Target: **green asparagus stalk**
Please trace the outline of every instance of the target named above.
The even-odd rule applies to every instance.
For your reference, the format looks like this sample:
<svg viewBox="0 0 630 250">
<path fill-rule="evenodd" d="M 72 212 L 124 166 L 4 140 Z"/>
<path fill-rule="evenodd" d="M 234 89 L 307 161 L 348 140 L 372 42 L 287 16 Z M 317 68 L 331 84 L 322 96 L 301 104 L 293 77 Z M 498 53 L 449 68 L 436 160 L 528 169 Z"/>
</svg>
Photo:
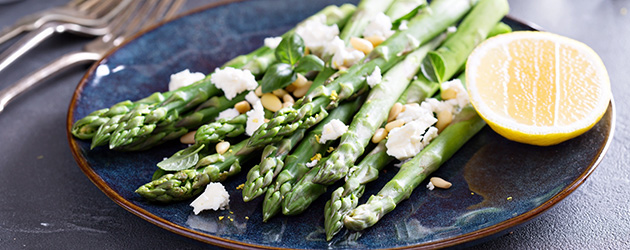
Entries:
<svg viewBox="0 0 630 250">
<path fill-rule="evenodd" d="M 324 168 L 330 167 L 331 163 L 351 165 L 363 152 L 374 132 L 386 119 L 390 108 L 407 87 L 417 71 L 423 58 L 427 52 L 437 47 L 442 39 L 437 38 L 408 55 L 404 60 L 396 65 L 383 76 L 383 81 L 372 89 L 365 103 L 354 117 L 347 132 L 342 135 L 339 146 L 327 158 L 323 159 L 302 178 L 287 195 L 283 203 L 283 214 L 292 215 L 301 213 L 326 190 L 327 186 L 346 175 L 348 166 L 342 176 L 328 182 L 321 182 L 317 179 Z M 359 136 L 356 131 L 362 132 Z"/>
<path fill-rule="evenodd" d="M 425 0 L 396 0 L 385 13 L 393 21 L 397 20 L 408 14 L 410 11 L 415 9 L 421 6 L 426 5 L 427 1 Z"/>
<path fill-rule="evenodd" d="M 139 110 L 132 112 L 128 112 L 123 116 L 118 118 L 118 123 L 111 123 L 105 128 L 99 128 L 93 139 L 92 147 L 94 147 L 105 144 L 109 142 L 111 148 L 116 148 L 134 142 L 133 138 L 148 136 L 157 128 L 156 124 L 160 123 L 164 127 L 172 127 L 167 124 L 179 120 L 179 115 L 195 107 L 209 98 L 215 96 L 220 95 L 221 91 L 212 84 L 209 77 L 194 84 L 177 90 L 169 94 L 169 97 L 162 101 L 154 103 L 147 107 L 132 107 Z M 228 65 L 238 67 L 244 67 L 252 72 L 264 72 L 268 66 L 275 61 L 274 50 L 264 47 L 246 56 L 238 57 L 229 62 Z M 355 6 L 349 4 L 345 4 L 340 7 L 332 6 L 328 6 L 310 18 L 320 15 L 325 15 L 328 24 L 334 24 L 343 25 L 356 8 Z M 92 117 L 87 120 L 95 120 L 99 123 L 104 124 L 102 120 L 95 119 Z M 80 125 L 85 126 L 86 122 L 80 122 Z M 76 131 L 81 131 L 81 128 L 77 128 Z M 152 138 L 150 141 L 159 141 Z M 91 129 L 82 129 L 88 131 Z"/>
<path fill-rule="evenodd" d="M 285 158 L 284 165 L 282 170 L 268 188 L 263 203 L 263 221 L 267 221 L 280 212 L 282 206 L 282 202 L 286 194 L 291 190 L 293 186 L 310 168 L 305 165 L 306 162 L 310 162 L 312 157 L 319 153 L 322 154 L 331 146 L 332 140 L 320 145 L 318 138 L 323 130 L 323 126 L 332 120 L 337 119 L 344 122 L 348 122 L 352 117 L 357 109 L 362 105 L 363 101 L 357 98 L 355 101 L 343 103 L 337 108 L 331 111 L 330 115 L 325 118 L 322 122 L 309 131 L 305 137 L 290 155 Z"/>
<path fill-rule="evenodd" d="M 366 204 L 360 205 L 344 217 L 344 224 L 347 228 L 357 231 L 370 227 L 380 220 L 383 216 L 394 209 L 398 203 L 405 199 L 409 198 L 413 190 L 429 175 L 445 162 L 460 148 L 484 126 L 485 122 L 480 118 L 472 107 L 469 105 L 455 116 L 452 124 L 448 126 L 425 148 L 416 156 L 409 161 L 402 165 L 399 171 L 377 194 L 370 197 Z"/>
<path fill-rule="evenodd" d="M 429 41 L 438 35 L 449 26 L 456 22 L 469 11 L 476 1 L 446 0 L 434 0 L 430 5 L 430 10 L 423 11 L 410 19 L 407 29 L 398 31 L 368 54 L 365 59 L 349 68 L 347 72 L 326 86 L 320 86 L 305 97 L 297 101 L 293 108 L 286 108 L 276 112 L 275 117 L 261 127 L 255 132 L 250 141 L 250 145 L 257 145 L 269 141 L 277 141 L 284 137 L 289 135 L 299 127 L 308 127 L 314 125 L 311 121 L 313 117 L 325 115 L 323 111 L 335 107 L 338 102 L 347 98 L 366 85 L 364 77 L 372 73 L 377 66 L 383 71 L 387 71 L 405 56 L 419 46 Z"/>
<path fill-rule="evenodd" d="M 318 173 L 312 178 L 314 182 L 322 184 L 329 185 L 346 176 L 349 167 L 353 165 L 357 158 L 362 155 L 372 136 L 378 127 L 387 120 L 388 113 L 391 108 L 410 83 L 412 79 L 418 71 L 422 60 L 428 52 L 434 49 L 444 40 L 438 37 L 407 56 L 404 61 L 399 63 L 386 72 L 381 83 L 373 87 L 369 94 L 368 99 L 355 116 L 347 131 L 341 136 L 341 140 L 339 146 L 326 160 L 319 163 L 320 169 Z"/>
<path fill-rule="evenodd" d="M 284 164 L 284 160 L 291 150 L 294 147 L 301 141 L 305 133 L 305 129 L 298 129 L 293 135 L 278 142 L 273 145 L 269 145 L 264 148 L 260 164 L 251 168 L 247 175 L 247 179 L 244 185 L 242 195 L 245 202 L 252 200 L 261 195 L 265 192 L 272 181 L 279 173 L 281 171 Z"/>
<path fill-rule="evenodd" d="M 487 38 L 490 32 L 503 17 L 508 13 L 509 9 L 507 1 L 487 0 L 480 0 L 476 7 L 464 19 L 457 29 L 455 33 L 450 36 L 441 48 L 435 51 L 429 53 L 423 64 L 423 72 L 428 79 L 434 81 L 443 82 L 449 79 L 447 76 L 455 74 L 460 68 L 463 62 L 465 62 L 468 56 L 477 45 Z M 461 43 L 462 40 L 472 42 Z"/>
<path fill-rule="evenodd" d="M 141 186 L 135 192 L 139 194 L 150 201 L 155 201 L 165 203 L 189 199 L 199 194 L 208 183 L 222 181 L 229 177 L 239 173 L 241 169 L 241 164 L 248 160 L 252 154 L 236 154 L 247 145 L 247 140 L 243 141 L 230 147 L 230 150 L 222 155 L 218 154 L 209 155 L 199 160 L 197 164 L 196 168 L 181 170 L 174 173 L 165 174 L 159 178 Z"/>
<path fill-rule="evenodd" d="M 377 179 L 380 171 L 388 164 L 395 159 L 388 155 L 385 145 L 386 139 L 380 142 L 358 165 L 350 168 L 347 180 L 344 185 L 333 192 L 331 198 L 325 205 L 325 228 L 327 240 L 330 241 L 334 235 L 338 233 L 343 227 L 343 217 L 358 205 L 358 200 L 363 194 L 366 184 Z M 398 102 L 402 104 L 411 103 L 418 103 L 429 97 L 434 95 L 439 89 L 439 84 L 427 80 L 422 77 L 413 81 L 399 98 Z"/>
<path fill-rule="evenodd" d="M 347 25 L 341 32 L 339 36 L 347 45 L 351 37 L 360 37 L 363 32 L 365 28 L 371 20 L 377 14 L 381 12 L 385 12 L 395 0 L 362 0 L 357 7 L 357 9 L 354 14 L 351 18 Z"/>
</svg>

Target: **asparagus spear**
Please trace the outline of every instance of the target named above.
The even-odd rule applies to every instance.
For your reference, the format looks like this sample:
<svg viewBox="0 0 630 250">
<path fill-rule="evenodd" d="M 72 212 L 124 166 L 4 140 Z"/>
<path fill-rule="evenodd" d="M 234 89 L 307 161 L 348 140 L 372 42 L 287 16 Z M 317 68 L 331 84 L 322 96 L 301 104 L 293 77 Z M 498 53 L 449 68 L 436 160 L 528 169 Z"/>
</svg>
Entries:
<svg viewBox="0 0 630 250">
<path fill-rule="evenodd" d="M 383 140 L 363 159 L 359 165 L 352 167 L 349 171 L 349 176 L 344 185 L 333 192 L 331 199 L 325 204 L 325 227 L 327 240 L 331 240 L 334 235 L 340 231 L 343 226 L 343 217 L 358 205 L 358 199 L 363 195 L 364 185 L 378 178 L 379 171 L 395 158 L 389 156 L 386 152 L 385 146 L 386 140 Z M 439 85 L 435 82 L 430 82 L 423 77 L 413 81 L 397 101 L 402 104 L 409 103 L 419 103 L 426 98 L 433 95 L 439 89 Z M 511 28 L 504 23 L 499 23 L 493 28 L 488 37 L 496 35 L 510 32 Z"/>
<path fill-rule="evenodd" d="M 362 154 L 365 147 L 377 128 L 386 120 L 390 108 L 406 88 L 418 70 L 421 61 L 428 51 L 432 50 L 440 43 L 442 39 L 437 38 L 408 55 L 404 60 L 396 65 L 383 76 L 384 81 L 375 86 L 369 94 L 367 100 L 355 116 L 347 132 L 342 135 L 340 143 L 336 150 L 325 159 L 323 159 L 302 178 L 286 196 L 283 205 L 283 213 L 289 215 L 301 213 L 315 200 L 326 191 L 326 187 L 347 174 L 347 168 L 342 176 L 329 182 L 319 182 L 317 178 L 324 168 L 330 167 L 331 163 L 336 164 L 352 164 Z M 360 135 L 355 131 L 362 131 Z"/>
<path fill-rule="evenodd" d="M 351 168 L 344 185 L 333 192 L 331 199 L 325 204 L 325 228 L 327 240 L 331 240 L 334 235 L 340 231 L 343 226 L 343 217 L 358 205 L 358 199 L 362 196 L 366 184 L 377 179 L 380 171 L 394 159 L 387 154 L 385 145 L 386 139 L 380 142 L 359 164 Z M 420 102 L 436 93 L 439 89 L 439 84 L 427 80 L 422 77 L 413 81 L 399 98 L 398 102 L 402 104 Z"/>
<path fill-rule="evenodd" d="M 257 165 L 251 168 L 247 175 L 247 179 L 244 185 L 242 195 L 245 202 L 252 200 L 265 192 L 275 177 L 282 169 L 285 157 L 289 154 L 290 150 L 300 142 L 304 136 L 305 132 L 305 129 L 298 129 L 293 135 L 278 142 L 273 145 L 266 146 L 263 150 L 262 159 L 259 165 Z"/>
<path fill-rule="evenodd" d="M 373 87 L 369 94 L 368 99 L 355 116 L 347 131 L 341 136 L 341 140 L 339 146 L 326 160 L 319 163 L 320 169 L 317 174 L 312 178 L 314 182 L 321 184 L 329 185 L 342 178 L 347 174 L 349 168 L 364 151 L 376 129 L 384 122 L 386 122 L 389 111 L 401 94 L 402 94 L 418 71 L 422 60 L 428 52 L 434 49 L 442 42 L 442 38 L 436 38 L 407 56 L 404 61 L 399 63 L 386 73 L 383 77 L 383 82 Z"/>
<path fill-rule="evenodd" d="M 468 16 L 467 15 L 457 29 L 459 30 L 453 34 L 449 38 L 440 49 L 429 53 L 424 63 L 423 72 L 428 79 L 432 81 L 443 82 L 447 80 L 460 69 L 462 64 L 477 45 L 487 38 L 490 32 L 502 18 L 508 13 L 509 7 L 507 1 L 496 1 L 492 0 L 488 1 L 481 0 Z M 461 43 L 462 40 L 472 42 Z"/>
<path fill-rule="evenodd" d="M 393 210 L 399 202 L 409 197 L 414 189 L 429 175 L 447 160 L 473 136 L 485 125 L 485 122 L 480 118 L 472 107 L 469 105 L 455 116 L 452 124 L 448 126 L 425 148 L 416 156 L 409 161 L 402 165 L 398 173 L 383 187 L 379 193 L 370 197 L 367 203 L 359 206 L 350 212 L 344 219 L 344 225 L 351 230 L 362 230 L 373 225 L 387 213 Z"/>
<path fill-rule="evenodd" d="M 210 81 L 209 76 L 207 78 L 190 86 L 171 92 L 169 97 L 162 101 L 151 103 L 151 106 L 133 107 L 136 111 L 132 112 L 128 112 L 123 116 L 118 118 L 117 123 L 110 122 L 105 128 L 99 128 L 99 131 L 94 135 L 92 148 L 109 142 L 111 148 L 116 148 L 134 142 L 133 138 L 137 137 L 148 136 L 156 129 L 156 124 L 160 123 L 164 127 L 170 127 L 167 123 L 178 121 L 181 114 L 195 107 L 209 98 L 221 94 L 221 91 L 216 88 Z M 269 65 L 275 60 L 274 50 L 264 47 L 251 54 L 251 58 L 243 57 L 238 57 L 227 63 L 236 67 L 240 66 L 245 67 L 253 72 L 264 72 Z M 341 25 L 345 23 L 350 15 L 357 8 L 352 5 L 346 4 L 340 7 L 332 6 L 328 6 L 310 18 L 323 14 L 327 17 L 327 23 Z M 77 128 L 76 131 L 81 131 L 81 128 Z M 87 132 L 90 129 L 82 129 Z M 80 122 L 84 125 L 87 122 Z M 103 122 L 99 120 L 99 123 L 103 124 Z M 94 120 L 94 118 L 88 118 Z"/>
<path fill-rule="evenodd" d="M 313 125 L 312 118 L 317 115 L 325 115 L 324 110 L 333 108 L 340 101 L 346 99 L 365 85 L 365 76 L 371 74 L 377 66 L 383 71 L 387 70 L 420 45 L 432 39 L 467 13 L 476 1 L 446 0 L 434 0 L 430 5 L 430 11 L 424 11 L 410 19 L 407 29 L 398 31 L 368 54 L 365 59 L 349 68 L 347 72 L 326 86 L 320 86 L 305 97 L 297 101 L 293 107 L 283 109 L 277 112 L 272 120 L 262 126 L 255 132 L 250 141 L 250 145 L 257 145 L 269 141 L 277 141 L 285 136 L 289 135 L 299 127 L 308 127 Z"/>
<path fill-rule="evenodd" d="M 252 156 L 248 153 L 242 154 L 235 153 L 246 147 L 247 140 L 232 146 L 229 151 L 222 155 L 218 154 L 209 155 L 198 161 L 196 168 L 183 170 L 163 175 L 159 178 L 141 186 L 135 192 L 139 194 L 150 201 L 156 201 L 165 203 L 189 199 L 199 194 L 209 182 L 213 182 L 222 181 L 229 177 L 239 173 L 241 169 L 241 164 L 246 161 Z"/>
<path fill-rule="evenodd" d="M 337 108 L 331 111 L 330 115 L 328 116 L 320 123 L 311 130 L 308 133 L 292 153 L 285 158 L 284 165 L 282 170 L 268 188 L 263 203 L 263 221 L 266 221 L 280 212 L 282 201 L 287 193 L 291 190 L 293 185 L 310 169 L 304 164 L 318 153 L 324 153 L 329 147 L 332 142 L 330 141 L 324 144 L 320 144 L 318 139 L 323 130 L 323 126 L 335 118 L 345 122 L 349 121 L 357 109 L 364 101 L 357 98 L 355 101 L 343 103 Z"/>
<path fill-rule="evenodd" d="M 357 9 L 354 14 L 351 18 L 348 24 L 342 31 L 339 36 L 347 45 L 351 37 L 359 37 L 364 29 L 375 15 L 381 12 L 385 12 L 394 1 L 395 0 L 362 0 L 357 7 Z"/>
</svg>

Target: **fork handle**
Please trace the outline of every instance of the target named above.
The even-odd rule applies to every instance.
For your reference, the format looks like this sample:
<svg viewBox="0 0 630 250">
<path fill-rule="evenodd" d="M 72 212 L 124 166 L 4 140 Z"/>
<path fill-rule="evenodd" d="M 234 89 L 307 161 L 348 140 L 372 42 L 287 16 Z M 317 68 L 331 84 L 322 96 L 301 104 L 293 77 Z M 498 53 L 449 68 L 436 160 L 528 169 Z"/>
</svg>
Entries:
<svg viewBox="0 0 630 250">
<path fill-rule="evenodd" d="M 9 102 L 11 102 L 14 98 L 30 89 L 34 86 L 59 73 L 73 66 L 83 63 L 96 61 L 101 58 L 100 54 L 88 52 L 76 52 L 74 53 L 67 54 L 45 66 L 14 84 L 0 91 L 0 112 L 2 112 Z"/>
<path fill-rule="evenodd" d="M 75 24 L 55 22 L 51 22 L 42 26 L 35 30 L 31 31 L 0 54 L 0 72 L 6 69 L 9 65 L 48 38 L 56 33 L 73 32 L 96 36 L 105 34 L 109 30 L 103 27 L 99 28 L 83 27 Z"/>
</svg>

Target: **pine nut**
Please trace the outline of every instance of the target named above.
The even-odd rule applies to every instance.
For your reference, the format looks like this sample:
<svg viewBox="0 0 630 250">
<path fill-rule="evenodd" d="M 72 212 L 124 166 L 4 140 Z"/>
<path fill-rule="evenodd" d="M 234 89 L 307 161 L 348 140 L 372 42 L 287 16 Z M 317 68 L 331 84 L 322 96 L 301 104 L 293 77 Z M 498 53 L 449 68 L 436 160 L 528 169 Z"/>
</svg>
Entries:
<svg viewBox="0 0 630 250">
<path fill-rule="evenodd" d="M 386 124 L 385 128 L 388 132 L 394 129 L 395 128 L 400 127 L 404 125 L 404 121 L 402 120 L 395 120 Z"/>
<path fill-rule="evenodd" d="M 292 84 L 291 84 L 286 87 L 285 88 L 286 91 L 288 92 L 292 92 L 298 88 L 294 85 Z"/>
<path fill-rule="evenodd" d="M 196 131 L 191 131 L 181 137 L 180 138 L 180 142 L 183 144 L 194 144 L 195 142 L 195 135 Z"/>
<path fill-rule="evenodd" d="M 263 107 L 271 111 L 275 112 L 281 109 L 282 107 L 282 103 L 279 98 L 275 95 L 271 93 L 266 93 L 262 95 L 261 99 L 261 103 Z"/>
<path fill-rule="evenodd" d="M 284 95 L 289 94 L 283 89 L 277 89 L 271 92 L 273 93 L 273 94 L 279 97 L 283 97 Z"/>
<path fill-rule="evenodd" d="M 298 88 L 302 87 L 307 84 L 308 80 L 301 74 L 300 75 L 298 72 L 296 80 L 291 84 Z"/>
<path fill-rule="evenodd" d="M 262 90 L 262 86 L 258 86 L 255 90 L 255 92 L 254 92 L 256 96 L 261 97 L 263 95 Z"/>
<path fill-rule="evenodd" d="M 282 108 L 291 107 L 292 107 L 294 103 L 286 102 L 285 102 L 282 104 Z"/>
<path fill-rule="evenodd" d="M 375 47 L 379 45 L 384 41 L 386 40 L 386 38 L 382 36 L 378 35 L 373 35 L 375 36 L 366 37 L 365 39 L 369 41 Z"/>
<path fill-rule="evenodd" d="M 451 187 L 452 185 L 453 184 L 439 177 L 433 177 L 429 179 L 431 180 L 430 181 L 435 187 L 443 189 L 447 189 Z"/>
<path fill-rule="evenodd" d="M 441 91 L 441 97 L 443 100 L 447 100 L 456 98 L 457 96 L 457 91 L 453 88 L 449 88 Z"/>
<path fill-rule="evenodd" d="M 371 141 L 374 143 L 378 143 L 384 139 L 385 139 L 388 133 L 388 131 L 387 130 L 383 128 L 380 128 L 376 130 L 374 135 L 373 136 Z"/>
<path fill-rule="evenodd" d="M 216 144 L 216 152 L 219 154 L 223 154 L 228 151 L 229 147 L 230 147 L 230 143 L 227 141 L 223 141 Z"/>
<path fill-rule="evenodd" d="M 353 48 L 363 52 L 363 53 L 368 54 L 372 51 L 374 47 L 372 43 L 369 41 L 365 39 L 355 37 L 351 37 L 350 42 Z"/>
<path fill-rule="evenodd" d="M 452 113 L 447 110 L 442 110 L 437 114 L 437 118 L 438 120 L 435 125 L 435 126 L 438 130 L 438 132 L 440 132 L 449 125 L 452 121 Z"/>
<path fill-rule="evenodd" d="M 242 101 L 235 104 L 234 108 L 241 114 L 243 114 L 250 110 L 251 110 L 251 108 L 250 104 L 246 101 Z"/>
<path fill-rule="evenodd" d="M 390 110 L 388 118 L 388 120 L 386 121 L 390 122 L 396 119 L 399 113 L 401 113 L 403 109 L 403 105 L 402 104 L 397 102 L 397 103 L 394 104 Z"/>
<path fill-rule="evenodd" d="M 287 103 L 291 103 L 293 104 L 295 102 L 293 97 L 291 95 L 287 94 L 286 94 L 282 96 L 283 102 Z"/>
<path fill-rule="evenodd" d="M 296 89 L 293 93 L 293 94 L 296 98 L 300 98 L 306 95 L 306 94 L 310 88 L 310 84 L 306 84 L 308 85 L 305 85 Z M 311 83 L 313 82 L 308 81 Z"/>
</svg>

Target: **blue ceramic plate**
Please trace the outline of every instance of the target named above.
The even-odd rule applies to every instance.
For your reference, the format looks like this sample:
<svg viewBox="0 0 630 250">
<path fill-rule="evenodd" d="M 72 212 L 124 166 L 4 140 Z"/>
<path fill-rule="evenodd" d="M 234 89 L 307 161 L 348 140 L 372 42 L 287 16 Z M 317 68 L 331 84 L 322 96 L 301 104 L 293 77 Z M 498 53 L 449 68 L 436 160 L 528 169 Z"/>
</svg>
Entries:
<svg viewBox="0 0 630 250">
<path fill-rule="evenodd" d="M 612 103 L 603 119 L 591 130 L 579 137 L 556 146 L 548 147 L 530 146 L 508 141 L 486 127 L 434 174 L 452 182 L 454 186 L 447 190 L 428 191 L 423 184 L 405 201 L 373 227 L 357 235 L 342 231 L 332 242 L 326 242 L 323 230 L 323 206 L 333 188 L 314 203 L 305 214 L 293 217 L 279 216 L 266 223 L 262 223 L 260 198 L 246 204 L 241 199 L 241 192 L 235 188 L 245 180 L 245 172 L 227 181 L 225 185 L 231 196 L 230 210 L 203 213 L 194 215 L 188 201 L 164 206 L 147 202 L 134 193 L 135 189 L 150 180 L 157 162 L 182 148 L 178 142 L 168 143 L 146 152 L 129 153 L 110 151 L 103 148 L 89 150 L 89 141 L 82 141 L 69 136 L 70 145 L 79 166 L 92 181 L 114 201 L 129 211 L 163 228 L 201 241 L 226 247 L 263 248 L 326 248 L 330 247 L 377 248 L 438 247 L 474 243 L 493 235 L 499 235 L 545 211 L 576 189 L 591 173 L 601 160 L 611 140 L 614 123 Z M 290 0 L 259 0 L 224 3 L 197 11 L 160 25 L 139 36 L 110 53 L 92 67 L 79 84 L 73 97 L 68 114 L 68 131 L 73 122 L 94 110 L 110 106 L 122 100 L 136 100 L 156 91 L 166 91 L 170 74 L 189 68 L 193 71 L 208 73 L 237 55 L 247 53 L 262 45 L 264 37 L 280 35 L 300 21 L 329 4 L 340 4 L 334 0 L 301 1 L 298 5 Z M 370 184 L 362 201 L 380 189 L 396 172 L 396 167 L 388 167 L 378 182 Z M 505 21 L 517 29 L 533 29 L 508 17 Z M 219 215 L 232 218 L 219 220 Z"/>
</svg>

